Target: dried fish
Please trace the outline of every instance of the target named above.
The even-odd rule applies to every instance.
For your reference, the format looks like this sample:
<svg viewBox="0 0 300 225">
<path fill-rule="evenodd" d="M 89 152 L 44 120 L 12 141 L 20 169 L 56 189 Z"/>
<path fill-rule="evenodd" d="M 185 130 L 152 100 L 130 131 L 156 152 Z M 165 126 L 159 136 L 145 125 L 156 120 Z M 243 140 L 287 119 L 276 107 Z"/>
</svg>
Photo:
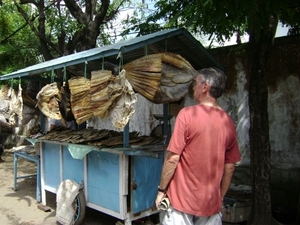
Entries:
<svg viewBox="0 0 300 225">
<path fill-rule="evenodd" d="M 23 115 L 22 116 L 23 108 L 23 104 L 22 91 L 21 84 L 19 84 L 19 89 L 17 93 L 13 88 L 8 86 L 9 85 L 5 85 L 1 88 L 0 95 L 0 100 L 1 104 L 0 109 L 1 119 L 1 125 L 3 126 L 10 127 L 19 125 L 23 125 L 21 123 Z"/>
<path fill-rule="evenodd" d="M 134 104 L 137 100 L 137 95 L 135 94 L 131 85 L 125 76 L 125 70 L 122 70 L 118 76 L 118 77 L 120 81 L 120 85 L 122 88 L 122 93 L 120 97 L 112 108 L 109 115 L 113 124 L 115 128 L 122 129 L 125 127 L 129 120 L 131 118 L 135 111 L 134 106 Z"/>
<path fill-rule="evenodd" d="M 122 67 L 126 70 L 126 77 L 135 91 L 142 95 L 149 100 L 155 103 L 169 103 L 177 101 L 184 97 L 188 92 L 188 88 L 193 79 L 197 74 L 197 72 L 188 61 L 181 56 L 174 53 L 167 52 L 155 54 L 145 56 L 126 64 Z"/>
<path fill-rule="evenodd" d="M 91 106 L 90 85 L 90 80 L 84 77 L 74 77 L 68 80 L 71 94 L 71 104 L 72 112 L 76 120 L 77 124 L 80 124 L 86 121 L 93 116 L 93 110 Z"/>
<path fill-rule="evenodd" d="M 37 98 L 37 105 L 40 110 L 43 114 L 49 118 L 54 119 L 61 120 L 62 116 L 59 109 L 59 103 L 61 100 L 61 95 L 56 82 L 52 83 L 44 86 L 37 95 L 36 100 Z"/>
<path fill-rule="evenodd" d="M 93 114 L 95 117 L 99 117 L 103 119 L 106 119 L 108 115 L 110 108 L 115 105 L 115 100 L 122 94 L 121 89 L 122 91 L 122 88 L 119 84 L 119 80 L 117 77 L 113 76 L 111 71 L 105 70 L 100 70 L 98 71 L 92 71 L 91 74 L 92 74 L 91 81 L 91 88 L 90 92 L 91 96 L 91 106 L 93 110 Z"/>
</svg>

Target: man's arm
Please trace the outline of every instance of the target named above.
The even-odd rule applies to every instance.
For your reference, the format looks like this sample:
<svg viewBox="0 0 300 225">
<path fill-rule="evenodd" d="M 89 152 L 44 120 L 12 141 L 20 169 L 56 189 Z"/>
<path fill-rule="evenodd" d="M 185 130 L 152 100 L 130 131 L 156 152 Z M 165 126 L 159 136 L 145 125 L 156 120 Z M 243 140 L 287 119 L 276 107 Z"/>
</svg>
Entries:
<svg viewBox="0 0 300 225">
<path fill-rule="evenodd" d="M 229 164 L 225 164 L 224 168 L 224 172 L 221 183 L 221 187 L 222 201 L 225 195 L 228 190 L 231 183 L 232 177 L 234 173 L 235 168 L 235 164 L 233 163 L 227 163 Z"/>
<path fill-rule="evenodd" d="M 161 176 L 160 185 L 159 184 L 160 189 L 167 189 L 169 183 L 173 176 L 180 158 L 180 155 L 168 151 L 166 155 L 166 159 L 165 159 L 163 167 Z M 159 191 L 155 203 L 156 201 L 156 206 L 158 206 L 162 198 L 164 197 L 165 193 Z"/>
</svg>

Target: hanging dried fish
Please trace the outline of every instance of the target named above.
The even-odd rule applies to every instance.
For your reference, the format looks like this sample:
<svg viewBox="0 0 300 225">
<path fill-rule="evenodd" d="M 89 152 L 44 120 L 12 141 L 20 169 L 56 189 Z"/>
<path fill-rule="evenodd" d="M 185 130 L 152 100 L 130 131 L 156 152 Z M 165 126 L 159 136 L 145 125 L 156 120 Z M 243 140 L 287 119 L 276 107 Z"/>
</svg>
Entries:
<svg viewBox="0 0 300 225">
<path fill-rule="evenodd" d="M 5 99 L 1 99 L 0 102 L 0 126 L 6 127 L 10 127 L 13 125 L 9 122 L 10 112 L 9 108 L 10 104 L 10 101 Z"/>
<path fill-rule="evenodd" d="M 190 84 L 192 83 L 193 79 L 197 76 L 198 72 L 195 70 L 188 67 L 183 68 L 185 69 L 180 69 L 177 67 L 173 65 L 163 62 L 162 65 L 162 75 L 161 84 L 159 89 L 156 93 L 153 99 L 153 102 L 158 103 L 168 103 L 175 102 L 181 99 L 188 93 Z M 185 65 L 187 64 L 182 64 Z"/>
<path fill-rule="evenodd" d="M 16 126 L 21 125 L 22 118 L 23 104 L 22 91 L 21 84 L 19 84 L 19 89 L 17 93 L 13 88 L 6 85 L 2 87 L 0 93 L 1 105 L 0 109 L 1 119 L 1 125 L 8 127 Z"/>
<path fill-rule="evenodd" d="M 8 96 L 9 90 L 10 89 L 8 85 L 3 85 L 0 91 L 0 126 L 9 127 L 13 126 L 12 125 L 9 121 L 10 113 L 10 100 Z"/>
<path fill-rule="evenodd" d="M 122 88 L 118 82 L 118 78 L 113 75 L 111 71 L 105 70 L 100 70 L 98 71 L 92 71 L 91 84 L 90 95 L 91 93 L 91 106 L 93 110 L 93 114 L 95 117 L 99 117 L 103 119 L 106 119 L 108 115 L 110 109 L 113 104 L 114 106 L 115 99 L 119 97 L 122 93 L 122 91 L 121 93 Z"/>
<path fill-rule="evenodd" d="M 1 87 L 0 92 L 0 100 L 7 99 L 9 90 L 9 86 L 7 85 L 5 85 Z"/>
<path fill-rule="evenodd" d="M 184 97 L 188 92 L 188 88 L 192 81 L 197 74 L 197 72 L 188 61 L 181 56 L 173 53 L 165 52 L 166 53 L 161 53 L 145 56 L 126 64 L 122 67 L 126 70 L 126 77 L 135 91 L 139 93 L 154 103 L 169 103 L 177 101 Z"/>
<path fill-rule="evenodd" d="M 90 80 L 84 77 L 78 77 L 78 76 L 72 78 L 68 80 L 71 94 L 71 104 L 72 112 L 76 120 L 77 124 L 80 124 L 86 121 L 93 116 L 93 109 L 91 108 L 90 87 Z"/>
<path fill-rule="evenodd" d="M 123 68 L 126 72 L 126 78 L 130 83 L 135 91 L 139 93 L 148 99 L 153 101 L 155 94 L 158 90 L 160 85 L 162 73 L 161 74 L 162 68 L 162 58 L 161 54 L 155 54 L 151 55 L 148 55 L 140 58 L 124 65 L 123 64 Z"/>
<path fill-rule="evenodd" d="M 23 118 L 22 119 L 23 104 L 22 91 L 21 84 L 19 84 L 18 88 L 18 92 L 14 91 L 11 87 L 11 99 L 10 104 L 11 116 L 12 118 L 15 117 L 16 114 L 18 118 L 18 125 L 22 125 L 21 122 Z"/>
<path fill-rule="evenodd" d="M 122 87 L 122 95 L 118 99 L 114 106 L 110 112 L 110 117 L 113 124 L 115 128 L 122 129 L 125 127 L 129 120 L 131 118 L 135 111 L 134 106 L 134 104 L 137 100 L 137 96 L 134 92 L 132 87 L 128 80 L 125 77 L 125 70 L 122 70 L 118 76 L 120 84 Z"/>
<path fill-rule="evenodd" d="M 56 82 L 52 83 L 44 86 L 39 92 L 36 97 L 37 101 L 37 105 L 41 112 L 46 116 L 51 119 L 55 119 L 58 120 L 62 119 L 62 116 L 59 109 L 59 103 L 61 100 L 61 95 Z"/>
</svg>

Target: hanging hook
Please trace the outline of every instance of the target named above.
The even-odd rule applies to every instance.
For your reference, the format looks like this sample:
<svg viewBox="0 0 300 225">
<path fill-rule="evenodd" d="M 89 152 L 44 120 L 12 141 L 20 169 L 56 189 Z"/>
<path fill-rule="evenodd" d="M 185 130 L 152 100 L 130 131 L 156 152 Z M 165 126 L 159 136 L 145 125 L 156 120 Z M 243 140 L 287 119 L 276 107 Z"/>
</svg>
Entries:
<svg viewBox="0 0 300 225">
<path fill-rule="evenodd" d="M 54 81 L 55 73 L 54 72 L 54 68 L 52 66 L 51 77 L 51 83 L 55 82 Z"/>
<path fill-rule="evenodd" d="M 66 65 L 64 65 L 63 72 L 63 82 L 67 81 L 66 80 Z"/>
<path fill-rule="evenodd" d="M 87 64 L 88 64 L 87 60 L 85 60 L 85 65 L 84 72 L 84 76 L 86 79 L 87 68 Z"/>
<path fill-rule="evenodd" d="M 119 61 L 119 74 L 123 65 L 123 48 L 124 47 L 120 48 L 117 58 L 117 59 L 121 59 Z"/>
<path fill-rule="evenodd" d="M 104 57 L 102 55 L 102 70 L 104 70 Z"/>
</svg>

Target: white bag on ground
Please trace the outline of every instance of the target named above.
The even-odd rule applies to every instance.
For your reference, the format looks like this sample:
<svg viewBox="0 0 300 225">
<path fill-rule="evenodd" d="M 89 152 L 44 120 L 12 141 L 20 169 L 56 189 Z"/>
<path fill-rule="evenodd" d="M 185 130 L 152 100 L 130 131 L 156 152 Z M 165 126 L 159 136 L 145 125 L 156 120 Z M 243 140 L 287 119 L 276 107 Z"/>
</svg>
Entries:
<svg viewBox="0 0 300 225">
<path fill-rule="evenodd" d="M 76 222 L 74 222 L 75 210 L 73 203 L 75 199 L 79 192 L 81 185 L 76 182 L 72 180 L 64 180 L 64 181 L 60 183 L 57 193 L 56 198 L 57 207 L 56 212 L 56 221 L 57 221 L 64 225 L 72 225 Z"/>
</svg>

